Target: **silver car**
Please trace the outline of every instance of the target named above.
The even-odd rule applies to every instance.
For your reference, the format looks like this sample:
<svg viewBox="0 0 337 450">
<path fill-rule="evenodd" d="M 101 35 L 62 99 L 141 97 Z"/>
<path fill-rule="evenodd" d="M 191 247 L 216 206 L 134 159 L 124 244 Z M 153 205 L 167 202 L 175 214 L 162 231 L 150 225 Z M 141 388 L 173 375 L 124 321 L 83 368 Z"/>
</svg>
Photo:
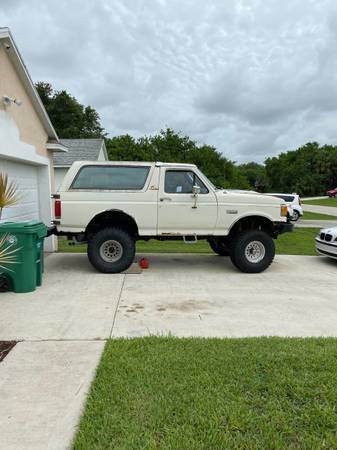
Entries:
<svg viewBox="0 0 337 450">
<path fill-rule="evenodd" d="M 315 238 L 316 244 L 316 249 L 319 254 L 333 258 L 337 259 L 337 227 L 321 229 L 319 235 Z"/>
</svg>

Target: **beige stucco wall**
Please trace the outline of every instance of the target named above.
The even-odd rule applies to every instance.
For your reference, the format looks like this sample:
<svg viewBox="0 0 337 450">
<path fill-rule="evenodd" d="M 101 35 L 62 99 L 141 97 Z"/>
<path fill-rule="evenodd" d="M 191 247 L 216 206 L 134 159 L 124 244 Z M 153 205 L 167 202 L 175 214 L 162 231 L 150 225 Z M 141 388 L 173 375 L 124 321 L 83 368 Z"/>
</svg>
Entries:
<svg viewBox="0 0 337 450">
<path fill-rule="evenodd" d="M 52 153 L 46 149 L 46 144 L 48 136 L 29 98 L 13 65 L 10 60 L 4 47 L 0 44 L 0 109 L 5 109 L 15 122 L 19 131 L 21 141 L 34 146 L 37 153 L 48 158 L 50 162 L 51 171 L 50 169 L 51 187 L 53 193 L 54 190 L 54 175 L 52 165 Z M 4 95 L 21 100 L 22 106 L 13 105 L 5 107 L 1 99 Z"/>
</svg>

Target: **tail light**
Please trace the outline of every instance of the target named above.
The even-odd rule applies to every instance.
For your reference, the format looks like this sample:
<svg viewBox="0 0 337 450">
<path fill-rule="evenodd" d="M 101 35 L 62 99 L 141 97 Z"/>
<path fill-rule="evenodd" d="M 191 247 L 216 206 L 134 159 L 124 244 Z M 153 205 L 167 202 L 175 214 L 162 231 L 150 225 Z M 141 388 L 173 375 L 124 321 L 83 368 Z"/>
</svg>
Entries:
<svg viewBox="0 0 337 450">
<path fill-rule="evenodd" d="M 55 200 L 54 205 L 54 214 L 56 219 L 62 218 L 61 217 L 61 200 Z"/>
</svg>

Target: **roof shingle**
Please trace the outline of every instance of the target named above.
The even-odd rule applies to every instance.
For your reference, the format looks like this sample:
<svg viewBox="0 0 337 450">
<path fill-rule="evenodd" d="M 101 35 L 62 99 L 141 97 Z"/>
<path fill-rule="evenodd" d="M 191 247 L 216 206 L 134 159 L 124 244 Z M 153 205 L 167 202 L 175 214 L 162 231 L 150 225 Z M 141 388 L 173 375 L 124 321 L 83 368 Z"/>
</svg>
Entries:
<svg viewBox="0 0 337 450">
<path fill-rule="evenodd" d="M 54 166 L 71 166 L 73 162 L 86 160 L 91 161 L 97 161 L 104 142 L 104 139 L 60 139 L 61 144 L 68 148 L 68 152 L 53 152 L 53 158 Z"/>
</svg>

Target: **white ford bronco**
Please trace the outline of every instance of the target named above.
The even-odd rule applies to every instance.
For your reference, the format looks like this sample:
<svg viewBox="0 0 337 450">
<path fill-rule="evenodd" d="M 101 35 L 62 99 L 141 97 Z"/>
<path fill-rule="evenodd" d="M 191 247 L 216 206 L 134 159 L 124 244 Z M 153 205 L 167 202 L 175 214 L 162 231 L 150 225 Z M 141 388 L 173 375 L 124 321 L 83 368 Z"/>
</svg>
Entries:
<svg viewBox="0 0 337 450">
<path fill-rule="evenodd" d="M 54 225 L 50 232 L 59 235 L 63 235 L 75 241 L 88 243 L 88 257 L 92 265 L 101 272 L 114 273 L 126 270 L 134 262 L 136 241 L 153 239 L 162 240 L 182 240 L 189 244 L 205 238 L 214 252 L 223 256 L 230 256 L 232 263 L 243 272 L 256 273 L 265 270 L 273 260 L 275 252 L 274 240 L 280 234 L 292 230 L 292 226 L 287 220 L 287 207 L 283 200 L 260 194 L 236 192 L 217 189 L 195 165 L 189 164 L 138 162 L 89 162 L 81 161 L 73 164 L 66 175 L 58 193 L 54 195 L 55 209 Z"/>
</svg>

